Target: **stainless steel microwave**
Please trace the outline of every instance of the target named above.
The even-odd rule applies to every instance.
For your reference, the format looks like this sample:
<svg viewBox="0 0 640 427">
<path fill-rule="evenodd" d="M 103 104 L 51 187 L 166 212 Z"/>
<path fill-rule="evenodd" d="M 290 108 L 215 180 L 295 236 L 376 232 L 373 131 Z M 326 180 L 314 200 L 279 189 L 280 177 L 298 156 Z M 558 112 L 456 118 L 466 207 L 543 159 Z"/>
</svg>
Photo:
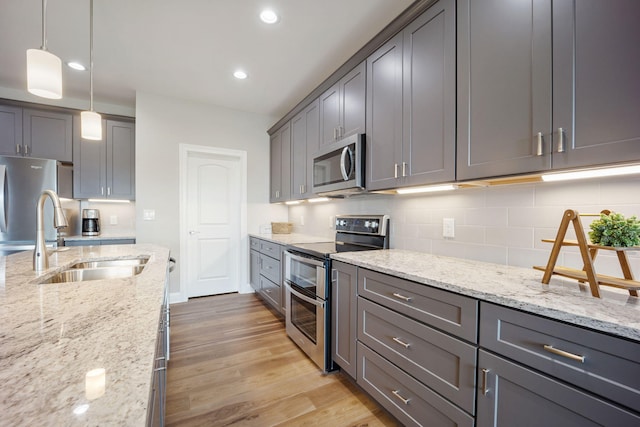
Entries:
<svg viewBox="0 0 640 427">
<path fill-rule="evenodd" d="M 355 134 L 341 140 L 322 147 L 320 151 L 316 153 L 313 159 L 313 192 L 318 195 L 333 196 L 341 196 L 360 193 L 365 191 L 365 141 L 364 134 Z"/>
</svg>

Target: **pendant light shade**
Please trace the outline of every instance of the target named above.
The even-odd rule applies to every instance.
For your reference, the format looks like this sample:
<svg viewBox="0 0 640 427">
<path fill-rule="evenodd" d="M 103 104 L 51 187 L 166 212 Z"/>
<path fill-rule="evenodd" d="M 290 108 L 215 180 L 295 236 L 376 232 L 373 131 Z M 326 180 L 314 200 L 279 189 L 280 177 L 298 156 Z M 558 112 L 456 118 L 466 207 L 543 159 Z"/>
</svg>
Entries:
<svg viewBox="0 0 640 427">
<path fill-rule="evenodd" d="M 85 111 L 81 112 L 81 136 L 83 139 L 94 140 L 102 140 L 102 120 L 101 115 L 93 111 L 93 0 L 91 0 L 90 3 L 90 111 Z"/>
<path fill-rule="evenodd" d="M 46 46 L 46 0 L 42 0 L 42 45 L 41 49 L 27 49 L 27 86 L 28 92 L 41 97 L 52 99 L 62 99 L 62 65 L 61 61 L 58 57 L 47 51 Z"/>
<path fill-rule="evenodd" d="M 82 139 L 95 140 L 102 140 L 102 120 L 101 115 L 93 111 L 82 111 L 81 114 L 81 135 Z"/>
</svg>

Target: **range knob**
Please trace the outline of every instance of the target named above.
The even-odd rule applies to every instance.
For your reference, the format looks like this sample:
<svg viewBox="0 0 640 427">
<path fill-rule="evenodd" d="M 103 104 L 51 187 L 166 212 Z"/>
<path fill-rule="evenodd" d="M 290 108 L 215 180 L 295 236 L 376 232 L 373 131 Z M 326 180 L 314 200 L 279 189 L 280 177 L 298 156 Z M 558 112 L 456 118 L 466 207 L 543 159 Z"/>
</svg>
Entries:
<svg viewBox="0 0 640 427">
<path fill-rule="evenodd" d="M 377 228 L 378 226 L 378 222 L 376 221 L 372 221 L 371 223 L 371 227 L 373 228 Z"/>
<path fill-rule="evenodd" d="M 372 224 L 372 222 L 367 220 L 364 224 L 365 228 L 369 228 Z"/>
</svg>

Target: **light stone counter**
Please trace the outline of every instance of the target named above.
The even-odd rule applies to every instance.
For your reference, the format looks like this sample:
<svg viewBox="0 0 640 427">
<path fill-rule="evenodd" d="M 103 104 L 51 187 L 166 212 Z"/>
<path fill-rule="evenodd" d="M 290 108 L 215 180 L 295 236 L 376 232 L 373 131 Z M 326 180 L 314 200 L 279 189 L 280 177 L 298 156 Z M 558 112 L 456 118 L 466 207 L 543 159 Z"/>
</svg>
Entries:
<svg viewBox="0 0 640 427">
<path fill-rule="evenodd" d="M 102 234 L 97 236 L 87 236 L 79 235 L 65 236 L 64 241 L 74 242 L 77 241 L 88 241 L 119 240 L 135 240 L 136 238 L 134 234 L 116 234 L 112 235 L 108 234 Z"/>
<path fill-rule="evenodd" d="M 149 396 L 158 326 L 163 297 L 169 249 L 153 245 L 139 244 L 64 248 L 50 256 L 50 268 L 39 275 L 32 270 L 32 252 L 24 252 L 0 258 L 0 426 L 108 426 L 144 426 Z M 131 278 L 42 285 L 35 284 L 55 272 L 78 261 L 137 256 L 150 255 L 150 260 L 140 274 Z M 87 394 L 86 373 L 97 368 L 106 369 L 104 395 L 96 398 Z"/>
<path fill-rule="evenodd" d="M 273 242 L 278 244 L 285 245 L 300 243 L 333 242 L 335 240 L 332 238 L 320 237 L 296 233 L 292 233 L 290 234 L 250 234 L 251 237 L 253 237 Z"/>
<path fill-rule="evenodd" d="M 611 291 L 606 287 L 601 287 L 602 298 L 595 298 L 591 296 L 588 286 L 580 285 L 575 281 L 554 276 L 548 286 L 541 283 L 543 272 L 531 269 L 494 264 L 408 251 L 391 249 L 387 250 L 341 253 L 330 256 L 334 259 L 366 268 L 475 298 L 547 317 L 638 341 L 640 341 L 640 299 L 618 291 Z"/>
</svg>

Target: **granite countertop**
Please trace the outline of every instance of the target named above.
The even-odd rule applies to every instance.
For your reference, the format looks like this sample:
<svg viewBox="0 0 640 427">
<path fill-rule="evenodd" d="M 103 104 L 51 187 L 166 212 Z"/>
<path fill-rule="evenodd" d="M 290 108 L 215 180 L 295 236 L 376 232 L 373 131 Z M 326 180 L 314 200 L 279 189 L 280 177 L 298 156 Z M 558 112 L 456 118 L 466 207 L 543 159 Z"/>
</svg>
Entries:
<svg viewBox="0 0 640 427">
<path fill-rule="evenodd" d="M 553 276 L 548 286 L 541 283 L 543 272 L 531 269 L 501 265 L 401 250 L 386 250 L 355 252 L 347 252 L 330 255 L 333 259 L 471 297 L 603 332 L 640 342 L 640 298 L 606 287 L 600 287 L 602 299 L 591 296 L 588 285 L 580 285 L 577 281 Z"/>
<path fill-rule="evenodd" d="M 66 241 L 88 241 L 95 240 L 99 241 L 106 240 L 135 240 L 136 236 L 133 234 L 123 234 L 125 235 L 119 234 L 114 235 L 104 234 L 100 234 L 102 235 L 94 236 L 75 235 L 69 236 L 65 236 L 62 238 Z"/>
<path fill-rule="evenodd" d="M 296 233 L 289 234 L 248 234 L 253 237 L 273 242 L 279 244 L 286 245 L 300 243 L 334 242 L 334 238 L 322 237 L 308 235 Z"/>
<path fill-rule="evenodd" d="M 0 408 L 0 426 L 44 425 L 68 426 L 83 425 L 145 425 L 151 383 L 158 324 L 163 298 L 169 249 L 154 244 L 100 246 L 65 247 L 49 255 L 50 269 L 40 273 L 32 271 L 32 252 L 28 251 L 0 258 L 0 385 L 2 389 Z M 35 283 L 78 261 L 128 257 L 151 256 L 145 268 L 139 275 L 130 278 L 41 285 Z M 95 398 L 85 386 L 87 372 L 98 368 L 105 369 L 104 395 Z"/>
</svg>

